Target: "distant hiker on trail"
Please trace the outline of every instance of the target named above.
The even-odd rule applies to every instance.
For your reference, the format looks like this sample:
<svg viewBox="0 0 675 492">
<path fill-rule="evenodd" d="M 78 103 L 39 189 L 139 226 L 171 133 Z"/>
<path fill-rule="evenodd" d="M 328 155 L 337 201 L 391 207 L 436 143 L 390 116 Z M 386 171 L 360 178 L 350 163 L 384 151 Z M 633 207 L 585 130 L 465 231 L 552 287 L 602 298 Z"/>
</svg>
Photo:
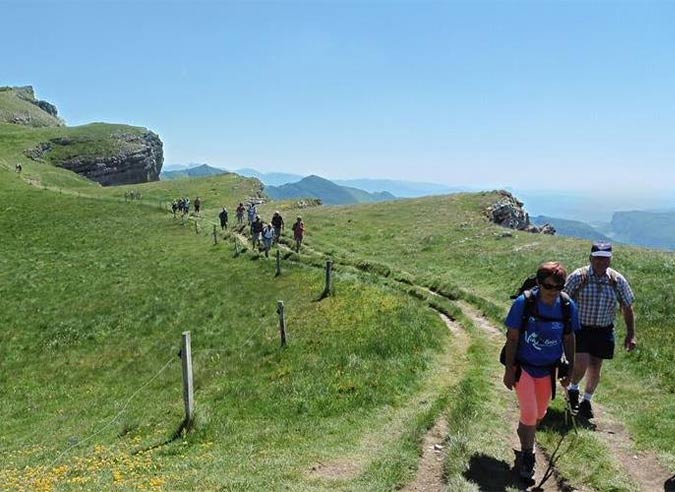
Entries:
<svg viewBox="0 0 675 492">
<path fill-rule="evenodd" d="M 201 201 L 199 197 L 196 197 L 195 201 L 194 202 L 195 214 L 199 214 L 201 207 Z"/>
<path fill-rule="evenodd" d="M 304 237 L 305 227 L 303 220 L 302 222 L 302 217 L 298 216 L 295 223 L 293 224 L 292 229 L 294 234 L 294 238 L 296 245 L 296 252 L 299 252 Z"/>
<path fill-rule="evenodd" d="M 252 239 L 253 248 L 259 247 L 261 246 L 263 227 L 263 223 L 259 215 L 256 215 L 254 220 L 251 225 Z"/>
<path fill-rule="evenodd" d="M 275 232 L 274 228 L 272 224 L 266 224 L 264 228 L 262 233 L 263 245 L 264 252 L 266 257 L 269 256 L 269 250 L 271 249 L 275 236 Z"/>
<path fill-rule="evenodd" d="M 237 222 L 239 225 L 243 224 L 243 220 L 245 209 L 244 205 L 240 202 L 237 208 L 236 209 L 236 214 Z"/>
<path fill-rule="evenodd" d="M 183 200 L 183 214 L 185 215 L 189 215 L 190 202 L 189 198 L 185 197 Z"/>
<path fill-rule="evenodd" d="M 275 237 L 274 241 L 278 243 L 282 231 L 284 226 L 284 222 L 282 217 L 279 212 L 280 211 L 275 211 L 271 220 L 271 223 L 274 228 L 275 233 Z"/>
<path fill-rule="evenodd" d="M 175 219 L 176 215 L 178 208 L 178 200 L 174 199 L 171 204 L 171 209 L 174 217 Z"/>
<path fill-rule="evenodd" d="M 254 221 L 257 214 L 257 210 L 255 204 L 251 203 L 248 208 L 247 210 L 248 218 L 248 222 L 250 226 Z"/>
<path fill-rule="evenodd" d="M 22 172 L 22 165 L 19 163 L 18 162 L 15 166 L 15 172 L 20 173 Z"/>
<path fill-rule="evenodd" d="M 520 417 L 517 433 L 522 447 L 516 454 L 514 469 L 523 480 L 530 481 L 534 475 L 535 461 L 534 447 L 536 427 L 545 415 L 555 387 L 557 367 L 564 352 L 572 370 L 575 351 L 575 332 L 580 327 L 577 308 L 572 300 L 562 292 L 567 274 L 564 266 L 557 262 L 547 262 L 539 266 L 536 277 L 537 286 L 517 297 L 511 307 L 505 322 L 508 329 L 505 350 L 505 368 L 503 383 L 510 390 L 515 388 L 520 408 Z M 570 382 L 566 375 L 562 380 L 563 387 Z"/>
<path fill-rule="evenodd" d="M 596 242 L 592 245 L 589 259 L 590 265 L 579 268 L 570 274 L 565 285 L 565 290 L 578 304 L 580 313 L 581 329 L 576 338 L 576 360 L 568 392 L 570 403 L 574 411 L 578 411 L 579 418 L 590 419 L 594 417 L 591 404 L 592 397 L 599 383 L 603 360 L 613 358 L 615 346 L 615 334 L 614 325 L 617 302 L 620 306 L 626 327 L 626 334 L 623 345 L 628 352 L 633 351 L 636 345 L 635 328 L 635 318 L 633 310 L 634 294 L 627 280 L 618 272 L 610 268 L 612 253 L 612 244 L 605 242 Z M 586 382 L 583 400 L 579 404 L 579 382 L 586 375 Z"/>
<path fill-rule="evenodd" d="M 226 229 L 228 224 L 228 212 L 227 210 L 224 206 L 219 214 L 220 223 L 221 227 L 221 230 Z"/>
</svg>

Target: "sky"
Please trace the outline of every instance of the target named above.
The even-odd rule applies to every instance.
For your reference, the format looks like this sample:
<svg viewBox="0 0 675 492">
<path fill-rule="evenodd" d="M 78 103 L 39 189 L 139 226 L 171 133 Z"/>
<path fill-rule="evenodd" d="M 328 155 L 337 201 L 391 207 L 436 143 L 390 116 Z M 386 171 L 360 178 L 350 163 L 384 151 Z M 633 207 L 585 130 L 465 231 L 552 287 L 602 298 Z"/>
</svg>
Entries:
<svg viewBox="0 0 675 492">
<path fill-rule="evenodd" d="M 0 85 L 33 85 L 39 98 L 55 103 L 68 126 L 100 121 L 131 124 L 150 128 L 162 137 L 166 164 L 198 162 L 231 169 L 251 167 L 264 172 L 316 174 L 329 178 L 393 178 L 472 187 L 575 191 L 605 194 L 669 194 L 675 187 L 675 2 L 477 1 L 468 2 L 356 1 L 194 2 L 170 1 L 0 1 L 0 42 L 4 48 L 0 63 Z"/>
</svg>

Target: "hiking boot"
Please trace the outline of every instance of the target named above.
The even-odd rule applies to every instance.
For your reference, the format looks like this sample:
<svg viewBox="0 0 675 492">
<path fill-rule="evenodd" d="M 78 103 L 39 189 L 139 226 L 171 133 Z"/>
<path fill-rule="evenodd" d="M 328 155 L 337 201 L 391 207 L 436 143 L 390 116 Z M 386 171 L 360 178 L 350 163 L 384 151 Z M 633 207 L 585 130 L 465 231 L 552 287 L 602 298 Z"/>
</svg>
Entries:
<svg viewBox="0 0 675 492">
<path fill-rule="evenodd" d="M 585 399 L 579 404 L 578 417 L 585 419 L 591 419 L 595 417 L 592 410 L 591 402 Z"/>
<path fill-rule="evenodd" d="M 516 461 L 515 468 L 517 472 L 519 477 L 524 480 L 529 481 L 534 477 L 535 469 L 535 456 L 534 452 L 530 451 L 524 452 L 520 451 L 516 451 Z"/>
<path fill-rule="evenodd" d="M 568 392 L 568 398 L 571 410 L 573 414 L 577 413 L 579 409 L 579 390 L 569 389 Z"/>
</svg>

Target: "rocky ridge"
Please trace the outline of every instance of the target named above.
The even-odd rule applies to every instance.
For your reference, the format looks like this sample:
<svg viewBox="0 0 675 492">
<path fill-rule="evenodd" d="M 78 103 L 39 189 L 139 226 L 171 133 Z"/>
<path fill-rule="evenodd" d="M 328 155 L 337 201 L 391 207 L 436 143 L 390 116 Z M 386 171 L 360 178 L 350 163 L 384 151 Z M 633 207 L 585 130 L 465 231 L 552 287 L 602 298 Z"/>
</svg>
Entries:
<svg viewBox="0 0 675 492">
<path fill-rule="evenodd" d="M 163 163 L 163 145 L 158 135 L 144 128 L 98 123 L 76 127 L 67 127 L 59 117 L 57 107 L 49 102 L 37 99 L 32 85 L 21 87 L 0 87 L 0 121 L 21 127 L 26 127 L 25 132 L 29 133 L 38 127 L 52 127 L 46 137 L 44 131 L 38 135 L 41 141 L 33 140 L 32 148 L 22 149 L 24 155 L 31 160 L 64 168 L 97 182 L 104 186 L 134 184 L 158 180 Z"/>
<path fill-rule="evenodd" d="M 158 135 L 148 130 L 139 134 L 121 132 L 111 134 L 107 143 L 117 150 L 109 154 L 84 152 L 72 155 L 67 151 L 67 147 L 87 143 L 94 143 L 96 139 L 61 137 L 51 139 L 25 151 L 26 156 L 39 162 L 49 162 L 54 165 L 67 169 L 99 183 L 104 186 L 142 183 L 158 180 L 163 162 L 163 145 Z M 65 154 L 65 158 L 59 156 Z"/>
<path fill-rule="evenodd" d="M 529 214 L 523 209 L 523 203 L 510 193 L 504 190 L 498 190 L 497 193 L 502 197 L 497 201 L 486 209 L 486 214 L 491 222 L 511 229 L 520 230 L 533 233 L 540 233 L 553 235 L 557 232 L 552 225 L 548 224 L 537 226 L 530 222 Z"/>
</svg>

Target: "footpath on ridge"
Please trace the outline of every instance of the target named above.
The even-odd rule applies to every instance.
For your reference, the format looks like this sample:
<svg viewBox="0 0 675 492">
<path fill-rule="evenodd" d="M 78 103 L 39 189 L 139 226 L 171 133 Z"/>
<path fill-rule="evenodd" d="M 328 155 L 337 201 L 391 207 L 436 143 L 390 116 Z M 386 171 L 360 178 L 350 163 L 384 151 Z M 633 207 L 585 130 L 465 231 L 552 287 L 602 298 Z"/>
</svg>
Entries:
<svg viewBox="0 0 675 492">
<path fill-rule="evenodd" d="M 317 464 L 307 473 L 311 477 L 328 480 L 356 478 L 377 453 L 400 438 L 404 428 L 404 422 L 423 410 L 431 411 L 431 406 L 439 397 L 438 392 L 446 392 L 462 378 L 461 364 L 475 334 L 456 320 L 457 316 L 465 317 L 482 334 L 487 336 L 496 354 L 503 340 L 503 331 L 497 327 L 470 302 L 471 296 L 461 299 L 425 285 L 417 285 L 406 272 L 389 271 L 387 276 L 370 267 L 368 262 L 346 262 L 303 244 L 299 254 L 292 250 L 293 241 L 283 237 L 278 246 L 284 260 L 314 268 L 325 268 L 327 260 L 331 259 L 335 273 L 354 273 L 375 280 L 386 286 L 400 290 L 424 302 L 439 315 L 452 334 L 453 348 L 441 357 L 439 365 L 417 395 L 406 407 L 387 415 L 380 428 L 374 429 L 363 438 L 358 451 L 335 462 Z M 613 418 L 609 411 L 596 404 L 599 423 L 593 434 L 610 452 L 640 490 L 664 490 L 664 484 L 671 474 L 661 465 L 654 453 L 635 450 L 630 436 L 622 424 Z M 453 422 L 448 422 L 442 409 L 436 409 L 436 417 L 422 440 L 422 451 L 416 478 L 402 490 L 411 491 L 446 490 L 444 463 L 449 445 L 447 441 L 448 426 Z M 235 254 L 247 254 L 265 256 L 251 249 L 246 226 L 237 226 L 225 231 L 219 231 L 219 224 L 198 216 L 179 219 L 186 229 L 193 226 L 196 233 L 210 236 L 213 227 L 213 240 L 232 239 L 235 244 Z M 515 449 L 519 447 L 516 432 L 518 410 L 515 398 L 507 394 L 510 404 L 504 416 L 504 425 L 509 426 L 511 440 L 507 445 Z M 538 490 L 551 491 L 565 491 L 575 490 L 566 478 L 552 465 L 553 476 Z M 513 483 L 502 477 L 503 469 L 488 469 L 483 470 L 485 483 L 479 483 L 485 491 L 492 485 L 514 487 Z M 116 198 L 98 196 L 78 191 L 46 186 L 32 180 L 26 180 L 33 186 L 49 191 L 108 201 Z M 535 480 L 537 484 L 541 481 L 543 473 L 550 465 L 549 450 L 539 446 L 537 456 L 537 473 Z M 503 393 L 507 393 L 498 374 L 494 374 L 492 383 Z M 137 204 L 157 208 L 155 201 Z M 159 201 L 159 208 L 167 210 L 166 205 Z M 488 300 L 480 299 L 489 305 Z"/>
<path fill-rule="evenodd" d="M 609 411 L 596 403 L 598 425 L 594 427 L 594 435 L 611 453 L 633 482 L 639 485 L 640 490 L 664 490 L 664 484 L 672 474 L 662 466 L 653 452 L 635 450 L 632 439 L 623 425 L 614 418 Z M 495 347 L 499 347 L 503 341 L 503 331 L 497 327 L 473 305 L 466 300 L 454 298 L 425 286 L 396 279 L 407 278 L 405 274 L 397 275 L 393 273 L 387 276 L 332 258 L 335 271 L 350 271 L 377 278 L 385 284 L 399 289 L 424 301 L 441 316 L 454 336 L 465 337 L 462 346 L 468 347 L 467 335 L 448 310 L 440 305 L 435 299 L 450 301 L 477 327 L 491 339 Z M 416 479 L 403 490 L 409 491 L 444 490 L 442 463 L 445 449 L 443 434 L 448 424 L 442 415 L 429 430 L 424 439 L 421 459 Z M 567 491 L 576 490 L 565 476 L 550 462 L 550 451 L 539 445 L 537 452 L 537 467 L 534 484 L 540 484 L 545 471 L 550 467 L 552 475 L 538 490 L 547 491 Z M 511 396 L 505 419 L 512 428 L 510 446 L 514 449 L 520 448 L 516 430 L 518 418 L 517 400 Z M 301 251 L 303 256 L 310 258 L 302 263 L 322 269 L 330 255 L 303 245 Z M 286 240 L 278 245 L 284 251 L 284 260 L 300 262 L 298 256 L 290 247 L 290 241 Z M 242 231 L 234 233 L 239 241 L 246 243 L 250 238 Z M 494 381 L 499 391 L 508 393 L 499 379 Z"/>
</svg>

